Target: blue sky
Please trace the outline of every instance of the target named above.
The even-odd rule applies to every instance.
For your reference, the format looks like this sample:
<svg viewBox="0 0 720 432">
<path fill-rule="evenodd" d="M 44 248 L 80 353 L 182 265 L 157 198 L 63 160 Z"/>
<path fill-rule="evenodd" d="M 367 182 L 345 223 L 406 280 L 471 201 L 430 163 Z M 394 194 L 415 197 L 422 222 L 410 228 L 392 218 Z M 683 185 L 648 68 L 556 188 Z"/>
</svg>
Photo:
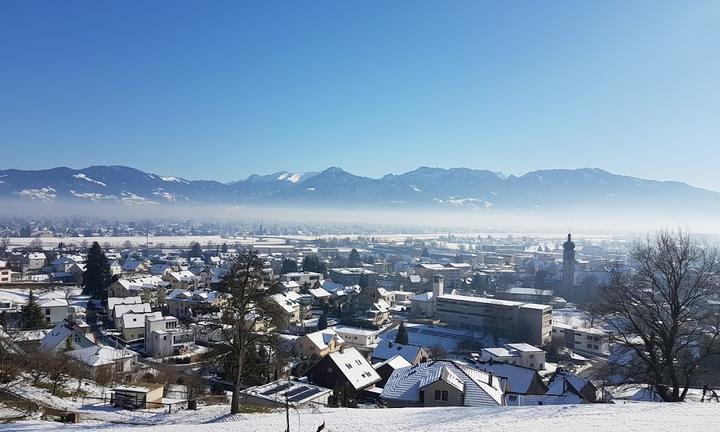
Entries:
<svg viewBox="0 0 720 432">
<path fill-rule="evenodd" d="M 310 171 L 338 165 L 356 174 L 375 176 L 427 166 L 480 168 L 516 174 L 543 168 L 599 167 L 619 173 L 650 178 L 679 180 L 720 191 L 719 149 L 720 127 L 720 2 L 604 1 L 585 2 L 393 1 L 324 2 L 216 1 L 0 2 L 0 168 L 82 167 L 95 164 L 123 164 L 162 174 L 227 181 L 280 170 Z"/>
</svg>

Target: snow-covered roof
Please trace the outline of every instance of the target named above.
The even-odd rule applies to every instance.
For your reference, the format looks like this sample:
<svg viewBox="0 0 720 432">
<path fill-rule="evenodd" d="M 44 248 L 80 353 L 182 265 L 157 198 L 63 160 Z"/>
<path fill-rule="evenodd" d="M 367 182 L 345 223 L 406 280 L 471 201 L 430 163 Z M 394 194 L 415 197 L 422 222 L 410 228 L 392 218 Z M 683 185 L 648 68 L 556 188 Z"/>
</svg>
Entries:
<svg viewBox="0 0 720 432">
<path fill-rule="evenodd" d="M 441 299 L 445 299 L 449 300 L 470 302 L 506 306 L 515 307 L 519 307 L 543 310 L 552 309 L 552 306 L 532 303 L 526 303 L 507 300 L 503 300 L 491 298 L 460 295 L 447 294 L 439 297 Z"/>
<path fill-rule="evenodd" d="M 295 301 L 291 300 L 283 294 L 275 294 L 270 297 L 283 309 L 283 310 L 289 314 L 293 314 L 295 312 L 297 304 Z"/>
<path fill-rule="evenodd" d="M 357 390 L 361 389 L 381 380 L 381 378 L 373 368 L 356 348 L 347 348 L 328 354 L 328 357 L 333 361 L 340 371 L 347 379 L 350 384 Z"/>
<path fill-rule="evenodd" d="M 584 387 L 590 383 L 589 380 L 580 377 L 566 370 L 559 370 L 554 374 L 552 375 L 548 383 L 548 389 L 547 394 L 552 395 L 561 395 L 567 392 L 567 385 L 571 386 L 574 391 L 580 393 Z"/>
<path fill-rule="evenodd" d="M 89 366 L 94 367 L 115 363 L 116 361 L 136 356 L 137 354 L 131 350 L 123 349 L 117 349 L 106 346 L 90 346 L 92 347 L 83 348 L 67 352 L 66 354 L 71 357 Z"/>
<path fill-rule="evenodd" d="M 415 402 L 419 401 L 419 393 L 420 389 L 438 380 L 443 379 L 457 388 L 461 380 L 464 394 L 463 406 L 490 406 L 502 405 L 504 393 L 502 386 L 502 382 L 499 378 L 456 361 L 442 360 L 422 363 L 413 366 L 395 370 L 386 383 L 381 396 L 384 399 L 411 401 Z"/>
<path fill-rule="evenodd" d="M 59 344 L 64 343 L 67 338 L 75 335 L 87 339 L 87 341 L 94 344 L 95 342 L 93 335 L 85 333 L 74 327 L 71 323 L 66 321 L 59 323 L 48 333 L 45 336 L 41 341 L 39 349 L 42 351 L 53 351 Z"/>
<path fill-rule="evenodd" d="M 531 387 L 534 379 L 540 379 L 537 371 L 533 369 L 501 362 L 478 362 L 473 364 L 473 367 L 493 374 L 499 377 L 505 378 L 508 387 L 508 391 L 516 393 L 527 393 Z"/>
<path fill-rule="evenodd" d="M 329 279 L 324 280 L 320 282 L 322 288 L 328 292 L 333 293 L 344 288 L 344 285 L 339 283 L 334 282 Z"/>
<path fill-rule="evenodd" d="M 530 344 L 524 343 L 509 343 L 505 345 L 508 349 L 515 350 L 521 352 L 535 353 L 539 352 L 543 352 L 543 350 Z"/>
<path fill-rule="evenodd" d="M 188 270 L 183 270 L 178 272 L 172 272 L 168 273 L 168 277 L 171 277 L 176 280 L 180 282 L 194 282 L 203 278 L 197 276 L 192 272 Z"/>
<path fill-rule="evenodd" d="M 144 265 L 143 261 L 129 260 L 124 263 L 123 262 L 122 269 L 125 271 L 134 271 L 138 268 Z"/>
<path fill-rule="evenodd" d="M 308 339 L 321 350 L 327 349 L 329 342 L 334 338 L 336 339 L 336 343 L 341 344 L 345 342 L 331 327 L 326 329 L 310 333 L 307 334 Z"/>
<path fill-rule="evenodd" d="M 148 313 L 126 313 L 122 315 L 122 328 L 125 329 L 137 328 L 141 328 L 145 326 L 145 321 L 146 317 L 155 318 L 162 317 L 162 312 L 150 312 Z"/>
<path fill-rule="evenodd" d="M 142 299 L 138 296 L 130 296 L 128 297 L 108 297 L 107 301 L 108 307 L 108 311 L 112 312 L 116 305 L 125 304 L 125 305 L 130 304 L 142 304 Z"/>
<path fill-rule="evenodd" d="M 64 299 L 60 299 L 50 298 L 48 299 L 38 299 L 37 305 L 42 308 L 63 307 L 67 307 L 68 305 L 68 301 Z"/>
<path fill-rule="evenodd" d="M 406 345 L 384 340 L 385 341 L 380 342 L 373 352 L 371 356 L 373 359 L 386 360 L 398 355 L 402 357 L 410 363 L 413 363 L 422 347 L 411 345 Z"/>
<path fill-rule="evenodd" d="M 374 364 L 373 367 L 377 370 L 385 365 L 389 365 L 393 370 L 411 366 L 413 365 L 400 355 L 396 355 L 379 363 Z"/>
<path fill-rule="evenodd" d="M 362 329 L 364 328 L 346 326 L 342 325 L 334 326 L 334 330 L 339 333 L 355 335 L 362 336 L 370 336 L 380 333 L 376 330 Z"/>
<path fill-rule="evenodd" d="M 291 405 L 295 406 L 313 401 L 332 392 L 333 390 L 313 385 L 294 381 L 283 380 L 279 380 L 264 385 L 252 387 L 242 391 L 241 393 L 259 398 L 284 404 L 287 401 Z"/>
<path fill-rule="evenodd" d="M 412 301 L 424 302 L 428 302 L 432 301 L 434 294 L 433 292 L 426 292 L 415 295 L 412 299 Z"/>
<path fill-rule="evenodd" d="M 114 307 L 113 311 L 113 315 L 116 319 L 121 317 L 128 313 L 146 313 L 151 312 L 151 307 L 149 303 L 141 303 L 137 304 L 119 304 Z"/>
<path fill-rule="evenodd" d="M 326 290 L 322 288 L 316 288 L 312 289 L 307 290 L 313 297 L 318 298 L 326 298 L 331 297 L 332 294 Z"/>
<path fill-rule="evenodd" d="M 533 288 L 519 287 L 512 287 L 514 288 L 509 288 L 503 291 L 505 294 L 522 295 L 547 296 L 553 296 L 553 290 L 545 290 Z"/>
</svg>

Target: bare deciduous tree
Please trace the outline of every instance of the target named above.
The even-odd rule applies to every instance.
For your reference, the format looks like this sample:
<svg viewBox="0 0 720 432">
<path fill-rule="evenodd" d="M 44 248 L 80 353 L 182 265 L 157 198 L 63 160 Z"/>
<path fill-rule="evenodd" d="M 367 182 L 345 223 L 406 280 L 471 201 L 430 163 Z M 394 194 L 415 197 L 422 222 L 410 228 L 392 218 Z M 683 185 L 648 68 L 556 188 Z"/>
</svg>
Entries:
<svg viewBox="0 0 720 432">
<path fill-rule="evenodd" d="M 233 392 L 231 402 L 231 413 L 240 413 L 240 392 L 243 388 L 244 380 L 248 378 L 250 370 L 257 374 L 257 367 L 264 361 L 258 361 L 261 353 L 272 352 L 277 345 L 277 334 L 275 330 L 282 325 L 282 314 L 278 304 L 272 299 L 272 295 L 277 292 L 269 283 L 263 269 L 263 262 L 255 252 L 250 251 L 238 255 L 231 269 L 224 277 L 221 285 L 222 297 L 221 303 L 222 317 L 218 327 L 223 333 L 223 340 L 228 341 L 217 345 L 213 353 L 214 359 L 223 365 L 226 375 L 233 378 Z"/>
<path fill-rule="evenodd" d="M 22 352 L 16 342 L 16 335 L 6 332 L 0 326 L 0 390 L 5 390 L 13 386 L 22 369 Z"/>
<path fill-rule="evenodd" d="M 654 237 L 635 244 L 630 251 L 631 262 L 630 269 L 615 268 L 594 312 L 612 327 L 614 340 L 620 349 L 615 358 L 621 358 L 622 371 L 626 381 L 649 383 L 665 401 L 683 401 L 690 385 L 699 385 L 698 378 L 712 358 L 720 354 L 720 325 L 718 313 L 710 308 L 708 301 L 719 296 L 718 273 L 719 267 L 717 250 L 695 242 L 687 233 L 662 231 Z"/>
</svg>

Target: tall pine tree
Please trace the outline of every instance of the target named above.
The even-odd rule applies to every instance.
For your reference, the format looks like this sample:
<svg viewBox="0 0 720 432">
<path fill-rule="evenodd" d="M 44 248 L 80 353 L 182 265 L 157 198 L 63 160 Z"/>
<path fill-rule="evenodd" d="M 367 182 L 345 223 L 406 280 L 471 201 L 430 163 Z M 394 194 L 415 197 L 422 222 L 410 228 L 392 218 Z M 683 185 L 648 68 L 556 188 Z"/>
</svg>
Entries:
<svg viewBox="0 0 720 432">
<path fill-rule="evenodd" d="M 27 305 L 22 310 L 22 317 L 23 327 L 27 329 L 36 329 L 45 328 L 47 325 L 47 321 L 42 310 L 38 304 L 32 291 L 30 291 Z"/>
<path fill-rule="evenodd" d="M 112 277 L 108 261 L 106 256 L 98 242 L 93 242 L 87 256 L 86 265 L 86 269 L 83 275 L 83 279 L 82 283 L 83 289 L 83 294 L 88 295 L 95 299 L 102 299 L 106 298 L 106 287 L 110 284 Z"/>
<path fill-rule="evenodd" d="M 298 268 L 297 261 L 294 260 L 289 258 L 285 258 L 282 262 L 280 273 L 281 275 L 284 274 L 288 273 L 297 272 Z"/>
<path fill-rule="evenodd" d="M 404 324 L 404 320 L 403 322 L 402 320 L 398 328 L 395 339 L 395 342 L 400 344 L 407 345 L 409 342 L 409 338 L 407 329 Z"/>
<path fill-rule="evenodd" d="M 326 329 L 328 325 L 327 320 L 327 318 L 325 314 L 321 315 L 318 321 L 318 325 L 317 326 L 318 330 L 322 330 Z"/>
<path fill-rule="evenodd" d="M 348 259 L 348 267 L 354 268 L 356 267 L 360 267 L 362 266 L 362 262 L 359 254 L 357 250 L 353 248 L 350 253 Z"/>
<path fill-rule="evenodd" d="M 192 258 L 201 258 L 202 256 L 202 249 L 201 245 L 197 242 L 194 242 L 191 244 L 191 248 L 189 253 L 189 257 Z"/>
</svg>

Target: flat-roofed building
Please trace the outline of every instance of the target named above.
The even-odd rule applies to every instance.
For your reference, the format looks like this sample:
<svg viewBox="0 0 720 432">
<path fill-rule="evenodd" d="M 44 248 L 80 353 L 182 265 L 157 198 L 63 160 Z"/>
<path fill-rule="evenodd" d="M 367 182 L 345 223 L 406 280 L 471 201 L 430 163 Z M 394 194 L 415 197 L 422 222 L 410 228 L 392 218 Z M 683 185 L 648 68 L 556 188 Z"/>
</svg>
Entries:
<svg viewBox="0 0 720 432">
<path fill-rule="evenodd" d="M 552 327 L 552 336 L 553 342 L 572 350 L 584 354 L 606 356 L 610 355 L 610 339 L 608 333 L 603 330 L 595 328 L 582 328 L 562 323 L 555 323 Z"/>
<path fill-rule="evenodd" d="M 310 284 L 308 285 L 314 286 L 314 284 L 323 280 L 323 274 L 315 272 L 291 272 L 280 275 L 280 280 L 284 282 L 295 282 L 301 285 Z"/>
<path fill-rule="evenodd" d="M 347 286 L 354 285 L 358 285 L 361 287 L 372 287 L 376 285 L 377 278 L 378 274 L 376 272 L 363 268 L 334 268 L 329 270 L 330 279 L 334 282 Z"/>
<path fill-rule="evenodd" d="M 530 303 L 526 303 L 488 298 L 456 295 L 441 295 L 436 300 L 436 318 L 450 326 L 454 327 L 481 331 L 488 335 L 525 342 L 539 346 L 543 346 L 551 341 L 552 321 L 552 306 Z"/>
</svg>

